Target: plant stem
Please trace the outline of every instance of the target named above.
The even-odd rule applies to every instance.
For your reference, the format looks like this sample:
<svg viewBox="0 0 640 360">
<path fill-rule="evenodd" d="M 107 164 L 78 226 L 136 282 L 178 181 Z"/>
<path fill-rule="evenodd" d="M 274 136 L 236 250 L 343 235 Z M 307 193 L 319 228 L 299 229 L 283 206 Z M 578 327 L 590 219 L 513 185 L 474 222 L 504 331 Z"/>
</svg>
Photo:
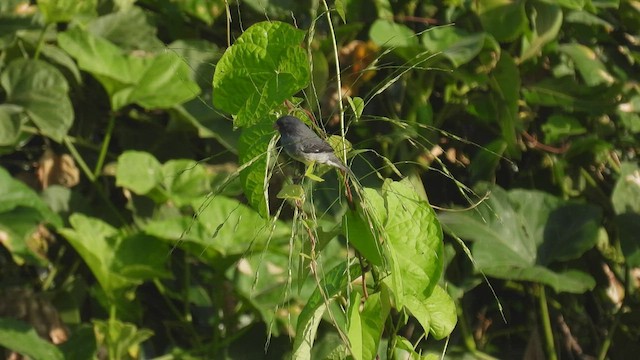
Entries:
<svg viewBox="0 0 640 360">
<path fill-rule="evenodd" d="M 546 296 L 545 285 L 539 285 L 539 308 L 540 316 L 544 334 L 545 346 L 545 350 L 547 354 L 547 359 L 552 360 L 557 360 L 557 357 L 551 324 Z"/>
<path fill-rule="evenodd" d="M 109 117 L 108 125 L 107 127 L 107 131 L 103 140 L 98 159 L 93 172 L 93 182 L 97 179 L 100 174 L 102 170 L 112 135 L 115 122 L 115 117 L 112 112 Z"/>
<path fill-rule="evenodd" d="M 339 58 L 338 49 L 335 32 L 333 26 L 329 8 L 326 0 L 322 0 L 325 10 L 332 41 L 336 71 L 336 77 L 338 97 L 338 107 L 339 105 L 340 120 L 341 136 L 344 140 L 346 134 L 345 130 L 343 97 L 341 79 L 341 72 Z M 342 160 L 345 164 L 348 162 L 346 157 L 347 153 L 346 145 L 345 141 L 342 141 L 343 150 L 342 155 L 343 159 Z"/>
<path fill-rule="evenodd" d="M 39 59 L 40 53 L 43 46 L 46 33 L 51 24 L 47 24 L 42 30 L 39 36 L 34 55 L 35 60 Z"/>
</svg>

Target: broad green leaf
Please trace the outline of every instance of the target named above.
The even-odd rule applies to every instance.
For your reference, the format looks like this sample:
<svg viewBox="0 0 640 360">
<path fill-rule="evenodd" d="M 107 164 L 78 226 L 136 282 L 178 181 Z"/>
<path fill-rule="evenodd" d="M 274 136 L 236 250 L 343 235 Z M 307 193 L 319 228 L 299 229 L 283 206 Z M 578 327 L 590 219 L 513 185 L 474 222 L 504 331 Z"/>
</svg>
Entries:
<svg viewBox="0 0 640 360">
<path fill-rule="evenodd" d="M 122 236 L 116 229 L 101 220 L 77 213 L 70 216 L 69 221 L 72 227 L 58 230 L 64 236 L 79 254 L 95 276 L 107 296 L 116 299 L 120 291 L 128 287 L 140 284 L 143 280 L 169 276 L 164 267 L 165 262 L 164 258 L 168 253 L 169 249 L 158 239 L 143 235 L 137 234 L 126 237 Z M 142 252 L 146 256 L 141 256 Z"/>
<path fill-rule="evenodd" d="M 213 263 L 222 255 L 227 257 L 243 255 L 252 245 L 254 249 L 262 247 L 269 239 L 287 237 L 290 232 L 290 228 L 282 222 L 263 218 L 254 210 L 234 199 L 212 195 L 192 201 L 192 206 L 197 216 L 173 217 L 164 219 L 160 218 L 149 221 L 144 227 L 144 231 L 148 234 L 159 238 L 174 241 L 180 241 L 176 245 L 195 255 Z M 252 224 L 246 227 L 242 224 Z"/>
<path fill-rule="evenodd" d="M 418 195 L 407 181 L 397 182 L 386 181 L 383 186 L 382 192 L 387 209 L 386 221 L 384 225 L 384 235 L 389 250 L 397 260 L 393 260 L 400 272 L 394 275 L 399 277 L 402 287 L 392 287 L 395 296 L 400 298 L 405 295 L 412 295 L 428 296 L 436 285 L 442 271 L 443 263 L 443 255 L 442 230 L 433 210 L 427 201 Z M 401 307 L 403 302 L 399 301 Z"/>
<path fill-rule="evenodd" d="M 455 303 L 442 287 L 436 286 L 428 297 L 424 297 L 422 294 L 416 293 L 412 295 L 407 295 L 405 299 L 405 305 L 411 313 L 419 322 L 422 326 L 425 332 L 428 332 L 437 339 L 441 339 L 451 334 L 457 322 L 457 313 Z"/>
<path fill-rule="evenodd" d="M 326 273 L 326 275 L 320 280 L 321 288 L 317 288 L 309 298 L 305 306 L 302 310 L 298 318 L 293 348 L 293 358 L 298 359 L 310 359 L 311 354 L 310 350 L 315 339 L 315 334 L 323 313 L 328 304 L 323 299 L 331 299 L 337 294 L 345 290 L 347 285 L 348 279 L 354 279 L 361 275 L 361 271 L 360 266 L 354 265 L 347 269 L 347 263 L 343 262 Z"/>
<path fill-rule="evenodd" d="M 5 348 L 13 351 L 21 355 L 27 356 L 34 360 L 63 360 L 64 356 L 56 346 L 42 338 L 38 334 L 30 325 L 24 322 L 10 318 L 0 318 L 0 345 Z"/>
<path fill-rule="evenodd" d="M 247 126 L 256 124 L 272 110 L 286 99 L 307 86 L 310 76 L 306 52 L 300 45 L 306 33 L 282 22 L 261 22 L 250 27 L 238 38 L 233 46 L 226 50 L 216 67 L 213 79 L 213 102 L 216 107 L 227 112 L 237 115 L 233 122 L 237 126 Z"/>
<path fill-rule="evenodd" d="M 378 19 L 372 25 L 369 31 L 369 37 L 378 46 L 387 48 L 400 47 L 409 47 L 418 45 L 418 40 L 415 33 L 410 29 L 404 25 L 393 22 L 388 20 Z"/>
<path fill-rule="evenodd" d="M 351 353 L 355 360 L 367 360 L 374 359 L 378 352 L 378 348 L 384 327 L 386 319 L 389 313 L 389 304 L 383 304 L 380 292 L 372 294 L 367 298 L 362 306 L 360 293 L 356 292 L 354 296 L 350 299 L 348 314 L 349 321 L 348 323 L 347 336 L 349 340 Z M 360 311 L 361 305 L 363 310 Z"/>
<path fill-rule="evenodd" d="M 525 10 L 525 1 L 511 0 L 481 0 L 477 2 L 477 11 L 482 25 L 485 31 L 491 34 L 494 38 L 500 42 L 512 41 L 520 35 L 526 27 L 527 21 Z"/>
<path fill-rule="evenodd" d="M 0 213 L 10 212 L 19 207 L 32 208 L 38 212 L 43 222 L 46 222 L 56 227 L 62 227 L 62 219 L 48 207 L 44 201 L 36 194 L 34 190 L 22 182 L 13 178 L 4 168 L 0 167 Z"/>
<path fill-rule="evenodd" d="M 6 103 L 20 106 L 22 110 L 43 134 L 58 142 L 62 140 L 73 123 L 74 115 L 72 104 L 68 96 L 69 87 L 65 78 L 55 67 L 43 61 L 26 59 L 18 59 L 9 63 L 0 76 L 0 81 L 7 94 Z"/>
<path fill-rule="evenodd" d="M 182 159 L 170 160 L 162 165 L 162 178 L 161 182 L 168 198 L 174 203 L 179 206 L 187 205 L 192 201 L 210 192 L 210 184 L 206 169 L 200 164 L 194 160 Z"/>
<path fill-rule="evenodd" d="M 619 178 L 613 190 L 611 197 L 612 204 L 616 214 L 633 213 L 640 214 L 640 167 L 635 163 L 629 162 L 621 163 Z"/>
<path fill-rule="evenodd" d="M 603 84 L 610 85 L 615 81 L 614 77 L 607 71 L 605 65 L 599 60 L 597 55 L 592 49 L 580 44 L 566 44 L 558 46 L 558 50 L 568 55 L 572 60 L 587 86 L 595 86 Z"/>
<path fill-rule="evenodd" d="M 599 209 L 591 205 L 564 202 L 544 192 L 529 190 L 514 190 L 507 192 L 498 187 L 492 187 L 489 199 L 473 210 L 459 213 L 444 213 L 440 215 L 440 220 L 448 231 L 464 239 L 475 240 L 472 252 L 479 269 L 492 276 L 505 279 L 534 281 L 549 285 L 559 292 L 583 292 L 591 288 L 595 283 L 591 277 L 579 271 L 554 272 L 546 267 L 555 262 L 577 258 L 596 244 L 602 214 Z M 486 186 L 478 188 L 477 193 L 482 194 L 488 190 Z"/>
<path fill-rule="evenodd" d="M 459 28 L 452 26 L 442 26 L 430 29 L 422 35 L 422 44 L 430 51 L 436 53 L 442 52 L 445 57 L 450 60 L 454 67 L 458 67 L 470 61 L 478 55 L 484 46 L 485 40 L 485 33 L 470 34 Z"/>
<path fill-rule="evenodd" d="M 37 3 L 40 10 L 45 18 L 47 23 L 68 22 L 78 15 L 86 17 L 91 17 L 96 16 L 96 10 L 97 0 L 38 0 Z"/>
<path fill-rule="evenodd" d="M 113 12 L 97 18 L 91 21 L 87 26 L 87 30 L 95 36 L 107 40 L 122 49 L 128 51 L 145 50 L 152 51 L 164 48 L 164 45 L 156 36 L 157 28 L 153 26 L 142 9 L 138 7 L 134 6 L 126 11 Z"/>
<path fill-rule="evenodd" d="M 91 34 L 78 28 L 73 28 L 57 36 L 61 47 L 77 60 L 80 68 L 91 73 L 105 88 L 110 97 L 112 109 L 117 110 L 129 104 L 136 103 L 146 108 L 168 108 L 194 98 L 199 94 L 199 87 L 191 79 L 189 68 L 178 55 L 172 52 L 166 52 L 150 57 L 137 57 L 133 55 L 125 55 L 122 50 L 107 40 Z"/>
<path fill-rule="evenodd" d="M 590 87 L 582 86 L 573 79 L 568 77 L 560 78 L 548 78 L 527 86 L 523 88 L 523 94 L 528 104 L 534 104 L 553 107 L 559 107 L 571 111 L 580 111 L 593 112 L 599 114 L 605 113 L 610 111 L 613 112 L 617 104 L 614 98 L 617 91 L 609 89 L 604 89 L 600 87 Z"/>
<path fill-rule="evenodd" d="M 383 262 L 382 253 L 382 246 L 377 239 L 379 234 L 377 232 L 372 220 L 371 227 L 368 220 L 362 218 L 360 212 L 347 211 L 343 218 L 343 224 L 346 235 L 350 245 L 354 246 L 362 256 L 368 260 L 372 264 L 378 266 L 382 266 Z"/>
<path fill-rule="evenodd" d="M 531 15 L 532 30 L 527 42 L 523 47 L 519 62 L 520 63 L 524 62 L 530 58 L 539 55 L 544 45 L 555 40 L 562 25 L 563 17 L 563 13 L 559 6 L 552 4 L 547 4 L 543 2 L 532 2 L 533 11 Z"/>
<path fill-rule="evenodd" d="M 348 321 L 347 337 L 349 341 L 352 356 L 357 360 L 371 359 L 371 357 L 365 357 L 363 350 L 363 339 L 362 322 L 360 314 L 361 298 L 360 293 L 356 292 L 350 300 L 349 307 L 347 311 Z"/>
<path fill-rule="evenodd" d="M 159 184 L 163 180 L 162 173 L 162 167 L 156 158 L 152 155 L 146 152 L 136 151 L 125 151 L 118 159 L 116 174 L 116 185 L 128 188 L 137 194 L 142 195 L 146 194 Z"/>
<path fill-rule="evenodd" d="M 0 104 L 0 146 L 13 146 L 18 140 L 20 136 L 22 125 L 26 122 L 27 118 L 22 112 L 22 108 L 19 106 L 8 104 Z"/>
<path fill-rule="evenodd" d="M 268 175 L 269 164 L 273 162 L 271 151 L 273 147 L 274 130 L 270 122 L 266 121 L 259 125 L 243 129 L 238 143 L 239 159 L 241 164 L 246 167 L 241 170 L 240 179 L 245 194 L 250 205 L 261 215 L 265 218 L 269 216 L 269 208 L 267 192 L 268 190 Z"/>
</svg>

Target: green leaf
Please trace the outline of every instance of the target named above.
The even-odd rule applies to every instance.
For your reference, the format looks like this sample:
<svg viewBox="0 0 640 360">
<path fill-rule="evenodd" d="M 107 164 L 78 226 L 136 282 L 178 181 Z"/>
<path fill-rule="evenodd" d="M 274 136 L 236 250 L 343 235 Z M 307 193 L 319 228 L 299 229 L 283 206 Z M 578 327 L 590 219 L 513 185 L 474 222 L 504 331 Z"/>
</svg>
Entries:
<svg viewBox="0 0 640 360">
<path fill-rule="evenodd" d="M 7 94 L 6 103 L 19 106 L 29 118 L 39 129 L 43 134 L 60 143 L 73 123 L 74 115 L 73 108 L 68 95 L 69 88 L 65 77 L 53 66 L 43 61 L 26 59 L 18 59 L 9 63 L 0 76 L 0 81 Z"/>
<path fill-rule="evenodd" d="M 418 45 L 418 40 L 415 33 L 410 29 L 404 25 L 393 22 L 388 20 L 378 19 L 372 25 L 369 31 L 369 38 L 378 46 L 386 48 L 403 47 L 410 47 Z"/>
<path fill-rule="evenodd" d="M 159 108 L 168 108 L 194 98 L 199 94 L 200 90 L 196 83 L 192 81 L 189 68 L 178 55 L 172 52 L 165 52 L 152 57 L 136 57 L 132 55 L 124 55 L 122 50 L 107 40 L 93 35 L 78 28 L 73 28 L 57 36 L 59 45 L 77 60 L 80 68 L 91 73 L 104 87 L 110 97 L 112 109 L 117 110 L 129 104 L 136 103 L 148 109 Z"/>
<path fill-rule="evenodd" d="M 519 70 L 513 58 L 506 52 L 502 52 L 500 58 L 494 70 L 491 74 L 491 83 L 496 98 L 497 120 L 501 128 L 502 138 L 507 144 L 507 151 L 510 155 L 514 156 L 520 153 L 517 135 L 519 133 L 521 121 L 518 113 L 520 97 L 521 78 Z"/>
<path fill-rule="evenodd" d="M 422 44 L 430 51 L 436 53 L 442 52 L 445 57 L 450 60 L 454 67 L 458 67 L 469 62 L 479 54 L 483 47 L 485 42 L 485 33 L 470 34 L 459 28 L 452 26 L 441 26 L 432 28 L 425 32 L 422 36 Z"/>
<path fill-rule="evenodd" d="M 618 90 L 610 89 L 604 89 L 601 87 L 590 87 L 582 86 L 573 79 L 568 77 L 560 78 L 548 78 L 523 88 L 523 94 L 527 103 L 553 107 L 559 107 L 571 111 L 580 111 L 593 112 L 599 114 L 610 111 L 613 112 L 617 103 L 614 99 Z"/>
<path fill-rule="evenodd" d="M 277 193 L 277 198 L 283 199 L 298 200 L 302 201 L 304 198 L 305 192 L 304 194 L 304 189 L 301 185 L 297 184 L 285 184 L 282 188 L 278 194 Z"/>
<path fill-rule="evenodd" d="M 613 76 L 609 74 L 604 65 L 598 58 L 596 54 L 592 49 L 580 44 L 566 44 L 558 46 L 558 50 L 568 55 L 572 60 L 587 86 L 596 86 L 601 84 L 610 85 L 615 81 Z"/>
<path fill-rule="evenodd" d="M 146 152 L 136 151 L 126 151 L 119 156 L 117 165 L 116 176 L 116 185 L 128 188 L 137 194 L 142 195 L 146 194 L 159 184 L 163 180 L 162 167 L 156 158 L 152 155 Z"/>
<path fill-rule="evenodd" d="M 583 134 L 587 132 L 586 128 L 583 127 L 578 120 L 573 117 L 555 114 L 550 116 L 545 124 L 541 127 L 545 134 L 545 143 L 552 144 L 564 140 L 568 137 Z"/>
<path fill-rule="evenodd" d="M 79 254 L 95 276 L 107 296 L 114 300 L 121 296 L 121 291 L 128 287 L 140 284 L 143 280 L 168 276 L 169 274 L 164 268 L 165 258 L 169 250 L 162 242 L 155 238 L 139 234 L 123 237 L 116 229 L 99 219 L 88 217 L 79 213 L 70 215 L 69 221 L 72 227 L 58 230 L 64 236 Z M 146 256 L 140 256 L 143 252 Z"/>
<path fill-rule="evenodd" d="M 336 10 L 343 22 L 344 23 L 346 23 L 346 14 L 347 4 L 347 0 L 336 0 L 334 4 Z"/>
<path fill-rule="evenodd" d="M 395 296 L 401 298 L 406 295 L 428 296 L 436 285 L 442 271 L 443 263 L 443 237 L 441 228 L 433 210 L 427 201 L 418 195 L 409 182 L 405 181 L 397 182 L 386 181 L 383 186 L 382 191 L 387 210 L 386 221 L 384 225 L 384 234 L 389 250 L 392 254 L 392 260 L 399 269 L 399 273 L 392 275 L 398 277 L 401 287 L 397 286 L 392 287 Z M 402 301 L 397 302 L 402 306 Z M 393 273 L 397 272 L 393 269 Z"/>
<path fill-rule="evenodd" d="M 348 279 L 354 279 L 361 275 L 361 271 L 360 266 L 354 265 L 348 268 L 347 262 L 343 262 L 332 269 L 320 280 L 322 287 L 316 289 L 310 297 L 299 315 L 296 330 L 296 336 L 294 340 L 293 351 L 293 358 L 298 359 L 310 359 L 311 353 L 310 351 L 315 339 L 315 334 L 323 313 L 328 305 L 324 299 L 331 299 L 346 288 Z"/>
<path fill-rule="evenodd" d="M 382 250 L 382 246 L 378 241 L 378 234 L 375 233 L 375 226 L 370 226 L 369 222 L 360 216 L 367 216 L 359 212 L 347 211 L 344 216 L 343 223 L 345 233 L 350 244 L 356 248 L 361 255 L 374 265 L 379 266 L 383 266 Z"/>
<path fill-rule="evenodd" d="M 451 334 L 457 322 L 457 310 L 454 302 L 444 289 L 440 286 L 436 286 L 428 297 L 424 297 L 421 293 L 406 296 L 405 305 L 411 313 L 419 322 L 422 326 L 425 332 L 429 332 L 437 339 L 441 339 Z"/>
<path fill-rule="evenodd" d="M 502 42 L 513 41 L 521 34 L 526 27 L 527 21 L 524 1 L 502 0 L 482 0 L 477 3 L 478 9 L 477 9 L 480 20 L 484 30 L 491 34 L 497 41 Z"/>
<path fill-rule="evenodd" d="M 10 212 L 20 207 L 31 208 L 37 211 L 40 215 L 41 221 L 49 223 L 56 227 L 62 227 L 62 219 L 48 207 L 44 201 L 35 193 L 35 191 L 22 182 L 13 178 L 4 168 L 0 167 L 0 213 Z"/>
<path fill-rule="evenodd" d="M 621 249 L 626 261 L 626 264 L 631 267 L 640 267 L 640 243 L 637 238 L 638 234 L 640 234 L 640 214 L 638 213 L 629 212 L 617 215 L 614 219 L 614 223 L 617 227 L 620 244 Z"/>
<path fill-rule="evenodd" d="M 142 9 L 136 6 L 133 6 L 126 11 L 113 12 L 99 17 L 90 22 L 86 29 L 95 36 L 107 40 L 122 49 L 129 51 L 143 50 L 153 51 L 164 48 L 164 44 L 156 36 L 157 28 L 153 26 L 150 20 Z"/>
<path fill-rule="evenodd" d="M 362 115 L 362 113 L 364 109 L 365 104 L 363 99 L 359 97 L 355 97 L 347 96 L 347 99 L 354 114 L 356 118 L 356 121 L 359 121 Z"/>
<path fill-rule="evenodd" d="M 68 22 L 78 15 L 86 17 L 91 17 L 96 16 L 96 10 L 97 0 L 37 0 L 38 7 L 42 13 L 47 23 Z"/>
<path fill-rule="evenodd" d="M 640 167 L 635 163 L 629 162 L 621 163 L 619 178 L 613 190 L 611 197 L 612 204 L 616 214 L 633 213 L 640 214 Z"/>
<path fill-rule="evenodd" d="M 282 222 L 264 219 L 254 210 L 236 200 L 221 196 L 208 196 L 192 201 L 192 206 L 196 213 L 196 217 L 189 216 L 181 217 L 160 218 L 149 221 L 144 227 L 145 233 L 163 239 L 173 241 L 179 240 L 178 246 L 198 257 L 202 258 L 213 264 L 218 261 L 220 255 L 228 257 L 243 255 L 251 245 L 254 249 L 262 247 L 269 239 L 289 237 L 290 228 Z M 252 226 L 242 226 L 246 223 Z"/>
<path fill-rule="evenodd" d="M 168 198 L 174 203 L 179 206 L 186 205 L 211 191 L 209 180 L 206 169 L 202 165 L 195 161 L 186 159 L 178 159 L 176 160 L 170 160 L 166 163 L 162 165 L 162 183 Z"/>
<path fill-rule="evenodd" d="M 370 295 L 365 301 L 361 313 L 359 309 L 361 305 L 359 292 L 350 300 L 348 337 L 350 341 L 352 354 L 355 359 L 374 359 L 377 354 L 380 341 L 384 328 L 385 322 L 389 313 L 390 307 L 388 303 L 382 300 L 382 296 L 379 292 Z"/>
<path fill-rule="evenodd" d="M 595 283 L 592 277 L 578 271 L 554 272 L 546 268 L 553 262 L 577 258 L 596 244 L 602 215 L 600 209 L 591 205 L 570 203 L 561 200 L 543 192 L 530 190 L 514 190 L 507 192 L 496 186 L 491 188 L 491 197 L 474 210 L 457 213 L 444 213 L 440 215 L 440 220 L 447 231 L 466 239 L 475 241 L 472 252 L 478 267 L 488 275 L 505 279 L 534 281 L 549 285 L 559 292 L 568 292 L 581 293 L 593 287 Z M 488 188 L 484 186 L 477 188 L 477 193 L 484 194 Z"/>
<path fill-rule="evenodd" d="M 305 32 L 294 28 L 290 25 L 279 22 L 261 22 L 250 27 L 237 39 L 235 44 L 226 50 L 216 67 L 213 79 L 213 102 L 216 107 L 227 112 L 237 115 L 234 120 L 234 125 L 242 127 L 256 124 L 272 110 L 286 99 L 307 86 L 310 76 L 306 52 L 300 45 L 305 36 Z"/>
<path fill-rule="evenodd" d="M 50 360 L 64 359 L 63 355 L 57 347 L 51 343 L 41 338 L 31 326 L 21 321 L 9 318 L 0 318 L 0 344 L 1 346 L 26 356 L 34 360 Z"/>
<path fill-rule="evenodd" d="M 22 108 L 19 106 L 8 104 L 0 104 L 0 146 L 12 146 L 19 140 L 21 132 L 22 125 L 26 122 L 27 118 L 22 113 Z"/>
<path fill-rule="evenodd" d="M 556 39 L 562 25 L 563 17 L 563 13 L 559 6 L 542 2 L 532 2 L 533 11 L 530 14 L 532 21 L 532 29 L 531 33 L 527 38 L 528 42 L 522 48 L 522 52 L 519 61 L 521 63 L 529 59 L 539 55 L 544 45 Z"/>
<path fill-rule="evenodd" d="M 139 329 L 134 324 L 128 323 L 113 319 L 105 321 L 94 320 L 94 331 L 98 340 L 98 346 L 106 348 L 109 355 L 116 359 L 122 359 L 131 358 L 131 354 L 137 354 L 141 351 L 139 348 L 141 343 L 149 338 L 153 335 L 153 331 L 146 329 Z"/>
<path fill-rule="evenodd" d="M 269 208 L 267 192 L 268 190 L 268 172 L 269 164 L 272 163 L 272 150 L 275 145 L 273 142 L 274 136 L 274 130 L 269 122 L 261 122 L 260 125 L 243 129 L 238 143 L 239 159 L 243 167 L 240 174 L 240 180 L 246 197 L 250 205 L 261 215 L 265 218 L 269 216 Z"/>
</svg>

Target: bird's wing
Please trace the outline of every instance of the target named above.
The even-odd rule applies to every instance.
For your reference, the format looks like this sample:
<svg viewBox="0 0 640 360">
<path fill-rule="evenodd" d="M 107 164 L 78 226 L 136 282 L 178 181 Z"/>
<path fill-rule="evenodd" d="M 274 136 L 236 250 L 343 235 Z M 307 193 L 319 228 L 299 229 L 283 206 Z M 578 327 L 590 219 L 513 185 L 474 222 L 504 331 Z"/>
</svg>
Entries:
<svg viewBox="0 0 640 360">
<path fill-rule="evenodd" d="M 309 138 L 305 141 L 302 142 L 301 150 L 306 153 L 333 153 L 334 149 L 325 141 L 321 139 L 316 136 L 312 137 L 314 138 Z"/>
</svg>

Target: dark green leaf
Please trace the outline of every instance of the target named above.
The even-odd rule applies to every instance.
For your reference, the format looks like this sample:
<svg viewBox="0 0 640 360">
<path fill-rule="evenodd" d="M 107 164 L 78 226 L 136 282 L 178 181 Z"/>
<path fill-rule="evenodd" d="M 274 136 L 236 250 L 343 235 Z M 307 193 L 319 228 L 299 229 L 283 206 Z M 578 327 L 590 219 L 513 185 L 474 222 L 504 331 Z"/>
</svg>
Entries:
<svg viewBox="0 0 640 360">
<path fill-rule="evenodd" d="M 27 356 L 35 360 L 60 360 L 65 359 L 58 348 L 49 342 L 41 338 L 31 326 L 24 322 L 8 318 L 0 318 L 0 345 L 19 354 Z"/>
<path fill-rule="evenodd" d="M 6 103 L 20 106 L 30 119 L 44 135 L 50 137 L 60 143 L 73 123 L 74 114 L 71 102 L 68 96 L 69 89 L 66 79 L 56 68 L 45 62 L 37 60 L 17 59 L 10 63 L 1 75 L 0 81 L 7 94 Z"/>
</svg>

